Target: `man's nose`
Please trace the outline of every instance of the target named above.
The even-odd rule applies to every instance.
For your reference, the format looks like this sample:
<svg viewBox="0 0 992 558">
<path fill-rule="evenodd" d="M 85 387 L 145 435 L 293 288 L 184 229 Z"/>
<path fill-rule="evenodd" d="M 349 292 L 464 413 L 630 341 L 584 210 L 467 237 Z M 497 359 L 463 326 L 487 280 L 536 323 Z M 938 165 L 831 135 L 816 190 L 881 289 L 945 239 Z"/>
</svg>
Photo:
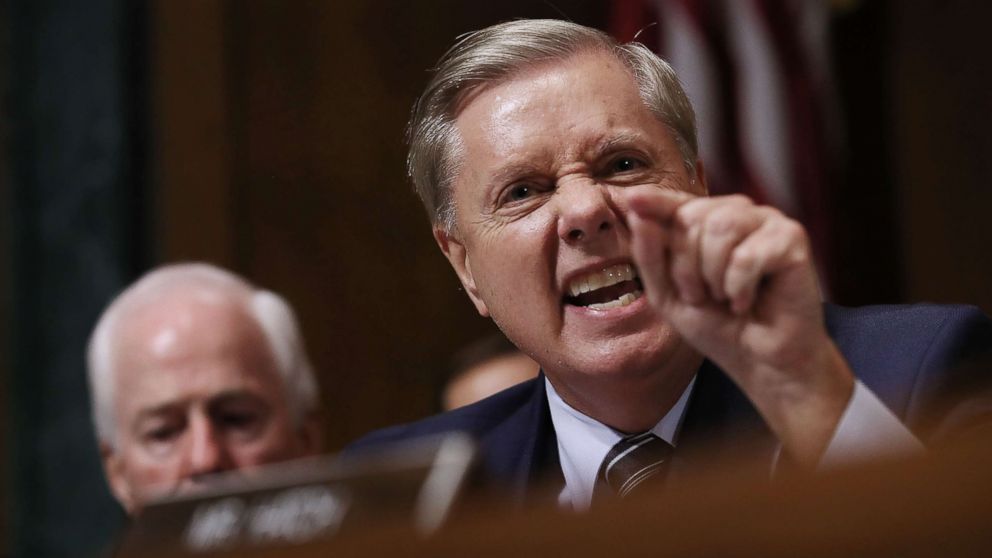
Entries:
<svg viewBox="0 0 992 558">
<path fill-rule="evenodd" d="M 590 180 L 574 180 L 567 183 L 560 183 L 558 187 L 559 205 L 558 233 L 560 238 L 568 244 L 578 244 L 590 242 L 607 232 L 611 231 L 619 225 L 619 217 L 605 187 Z"/>
<path fill-rule="evenodd" d="M 190 477 L 194 478 L 198 476 L 220 472 L 232 468 L 222 435 L 208 417 L 197 417 L 191 421 L 191 437 L 188 458 L 188 472 Z"/>
</svg>

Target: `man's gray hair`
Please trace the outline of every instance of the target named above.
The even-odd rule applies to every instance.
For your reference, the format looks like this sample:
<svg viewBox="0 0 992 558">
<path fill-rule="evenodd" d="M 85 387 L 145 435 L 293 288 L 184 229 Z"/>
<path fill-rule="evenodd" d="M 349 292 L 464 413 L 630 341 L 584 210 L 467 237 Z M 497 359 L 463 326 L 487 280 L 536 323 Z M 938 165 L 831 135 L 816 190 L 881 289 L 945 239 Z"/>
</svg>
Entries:
<svg viewBox="0 0 992 558">
<path fill-rule="evenodd" d="M 671 66 L 640 43 L 620 44 L 604 32 L 569 22 L 556 20 L 517 20 L 496 25 L 464 35 L 441 58 L 424 92 L 415 104 L 407 131 L 408 152 L 407 170 L 433 224 L 451 231 L 454 224 L 454 209 L 451 191 L 452 181 L 458 170 L 460 140 L 454 123 L 470 93 L 506 81 L 526 69 L 588 52 L 603 52 L 614 56 L 629 69 L 637 85 L 641 98 L 654 115 L 669 128 L 675 138 L 684 162 L 691 174 L 697 158 L 697 136 L 693 109 Z"/>
<path fill-rule="evenodd" d="M 140 306 L 153 303 L 172 292 L 187 289 L 229 297 L 243 304 L 248 315 L 255 319 L 266 339 L 279 374 L 286 389 L 288 408 L 298 424 L 319 406 L 317 385 L 312 366 L 306 354 L 302 336 L 293 310 L 285 300 L 275 293 L 257 288 L 236 275 L 212 265 L 201 263 L 184 263 L 165 266 L 149 272 L 115 298 L 101 316 L 90 337 L 87 349 L 87 364 L 93 422 L 100 441 L 113 447 L 117 428 L 115 414 L 114 350 L 120 328 L 128 312 Z"/>
</svg>

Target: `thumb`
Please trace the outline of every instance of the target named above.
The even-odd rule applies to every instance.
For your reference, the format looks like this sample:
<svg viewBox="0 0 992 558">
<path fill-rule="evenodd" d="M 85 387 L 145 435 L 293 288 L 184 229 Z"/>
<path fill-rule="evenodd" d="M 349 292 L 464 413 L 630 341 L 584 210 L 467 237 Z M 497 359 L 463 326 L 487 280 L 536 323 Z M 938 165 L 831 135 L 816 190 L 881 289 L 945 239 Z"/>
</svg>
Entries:
<svg viewBox="0 0 992 558">
<path fill-rule="evenodd" d="M 628 217 L 628 225 L 631 232 L 631 248 L 635 266 L 637 267 L 644 291 L 650 303 L 659 310 L 672 294 L 672 287 L 668 278 L 667 265 L 667 231 L 664 225 L 652 219 L 646 219 L 635 213 L 631 213 Z"/>
</svg>

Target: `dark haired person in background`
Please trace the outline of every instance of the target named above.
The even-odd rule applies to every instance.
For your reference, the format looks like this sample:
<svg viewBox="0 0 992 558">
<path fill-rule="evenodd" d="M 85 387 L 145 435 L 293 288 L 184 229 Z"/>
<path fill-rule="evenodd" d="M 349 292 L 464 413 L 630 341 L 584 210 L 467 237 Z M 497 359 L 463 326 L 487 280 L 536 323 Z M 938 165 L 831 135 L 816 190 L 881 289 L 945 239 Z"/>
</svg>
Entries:
<svg viewBox="0 0 992 558">
<path fill-rule="evenodd" d="M 478 340 L 462 349 L 452 357 L 451 373 L 447 378 L 441 394 L 441 407 L 445 412 L 471 404 L 525 381 L 536 377 L 539 371 L 539 365 L 522 352 L 499 332 Z"/>
<path fill-rule="evenodd" d="M 467 407 L 426 420 L 373 433 L 352 446 L 363 448 L 449 430 L 465 430 L 479 438 L 486 479 L 523 497 L 539 478 L 557 482 L 559 504 L 582 510 L 599 494 L 625 494 L 647 477 L 697 468 L 700 446 L 722 455 L 738 455 L 747 439 L 770 470 L 781 457 L 806 470 L 877 456 L 915 454 L 934 438 L 932 413 L 949 411 L 938 404 L 971 379 L 954 373 L 966 358 L 989 352 L 992 342 L 990 321 L 974 308 L 929 305 L 845 308 L 822 304 L 807 237 L 801 225 L 777 211 L 740 196 L 708 196 L 704 166 L 698 159 L 693 110 L 669 65 L 638 43 L 621 45 L 602 32 L 563 21 L 527 20 L 500 24 L 465 36 L 445 55 L 414 110 L 409 129 L 409 171 L 431 218 L 435 237 L 480 315 L 491 317 L 512 342 L 541 365 L 541 377 Z"/>
</svg>

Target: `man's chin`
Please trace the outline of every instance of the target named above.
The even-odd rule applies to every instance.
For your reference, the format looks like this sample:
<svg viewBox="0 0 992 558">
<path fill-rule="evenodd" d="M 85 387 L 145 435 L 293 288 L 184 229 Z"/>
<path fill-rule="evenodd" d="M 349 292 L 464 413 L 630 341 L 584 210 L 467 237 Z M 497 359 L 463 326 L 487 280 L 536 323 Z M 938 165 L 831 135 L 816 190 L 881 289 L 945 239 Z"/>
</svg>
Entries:
<svg viewBox="0 0 992 558">
<path fill-rule="evenodd" d="M 625 377 L 635 378 L 649 376 L 660 373 L 686 353 L 687 348 L 679 336 L 667 328 L 655 328 L 638 331 L 630 334 L 599 339 L 590 339 L 578 340 L 568 344 L 576 349 L 572 350 L 563 364 L 575 375 L 602 378 L 619 379 Z"/>
</svg>

